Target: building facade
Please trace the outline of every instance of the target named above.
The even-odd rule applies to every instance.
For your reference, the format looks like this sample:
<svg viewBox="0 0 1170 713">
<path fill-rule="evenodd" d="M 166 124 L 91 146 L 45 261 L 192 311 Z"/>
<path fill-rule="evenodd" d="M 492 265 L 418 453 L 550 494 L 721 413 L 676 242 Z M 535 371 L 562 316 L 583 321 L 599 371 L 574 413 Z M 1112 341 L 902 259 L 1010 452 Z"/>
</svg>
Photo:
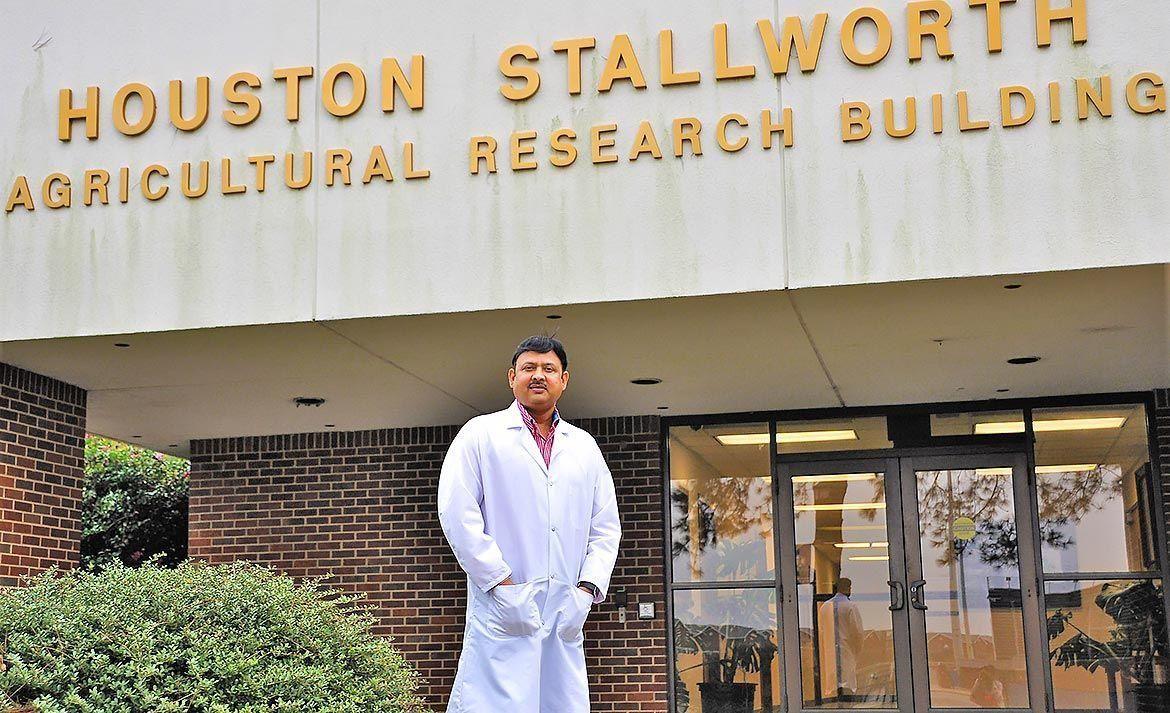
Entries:
<svg viewBox="0 0 1170 713">
<path fill-rule="evenodd" d="M 77 560 L 82 441 L 87 430 L 192 458 L 191 555 L 216 562 L 254 559 L 301 577 L 333 573 L 340 586 L 368 594 L 381 625 L 422 672 L 427 698 L 441 708 L 452 684 L 463 628 L 463 578 L 437 524 L 435 495 L 442 456 L 462 422 L 510 403 L 504 375 L 513 346 L 531 333 L 557 333 L 568 345 L 573 377 L 560 411 L 596 436 L 615 477 L 625 536 L 609 598 L 590 615 L 586 645 L 595 710 L 704 712 L 842 709 L 1163 710 L 1170 705 L 1165 576 L 1170 483 L 1170 278 L 1166 15 L 1154 0 L 840 0 L 498 7 L 301 1 L 147 8 L 118 2 L 84 13 L 32 4 L 2 24 L 0 153 L 0 582 Z"/>
</svg>

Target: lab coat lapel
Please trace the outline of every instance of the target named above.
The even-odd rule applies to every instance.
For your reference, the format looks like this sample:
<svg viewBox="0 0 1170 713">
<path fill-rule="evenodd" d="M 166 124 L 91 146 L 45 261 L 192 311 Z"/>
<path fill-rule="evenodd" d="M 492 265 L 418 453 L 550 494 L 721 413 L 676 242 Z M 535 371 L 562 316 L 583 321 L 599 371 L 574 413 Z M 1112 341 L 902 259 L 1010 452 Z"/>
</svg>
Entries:
<svg viewBox="0 0 1170 713">
<path fill-rule="evenodd" d="M 559 420 L 556 428 L 550 460 L 550 467 L 556 460 L 558 455 L 569 445 L 566 440 L 568 434 L 568 430 L 565 426 L 565 421 L 563 419 Z"/>
<path fill-rule="evenodd" d="M 515 433 L 521 448 L 526 451 L 538 466 L 543 474 L 547 477 L 548 471 L 535 440 L 524 423 L 518 410 L 520 406 L 514 403 L 510 411 L 513 417 L 512 422 L 508 425 Z"/>
<path fill-rule="evenodd" d="M 548 470 L 540 453 L 534 438 L 525 426 L 522 424 L 517 433 L 522 447 L 531 457 L 545 475 L 548 476 Z"/>
</svg>

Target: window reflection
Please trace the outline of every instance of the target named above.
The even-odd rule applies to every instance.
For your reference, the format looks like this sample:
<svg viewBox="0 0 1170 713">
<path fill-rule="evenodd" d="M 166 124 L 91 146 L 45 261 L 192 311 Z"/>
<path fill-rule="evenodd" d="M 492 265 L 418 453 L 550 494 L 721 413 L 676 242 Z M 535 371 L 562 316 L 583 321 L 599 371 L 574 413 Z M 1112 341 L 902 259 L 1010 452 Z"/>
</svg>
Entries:
<svg viewBox="0 0 1170 713">
<path fill-rule="evenodd" d="M 1053 573 L 1150 571 L 1156 567 L 1157 558 L 1148 482 L 1150 470 L 1145 411 L 1142 405 L 1065 409 L 1038 409 L 1033 414 L 1036 431 L 1036 478 L 1044 572 Z"/>
<path fill-rule="evenodd" d="M 1029 703 L 1025 657 L 1018 549 L 1011 467 L 965 470 L 916 471 L 922 566 L 928 608 L 925 615 L 931 706 L 938 708 L 984 708 L 1027 707 Z"/>
<path fill-rule="evenodd" d="M 1166 701 L 1170 700 L 1170 688 L 1167 684 L 1168 657 L 1166 620 L 1160 580 L 1116 580 L 1112 581 L 1059 581 L 1046 583 L 1047 626 L 1055 707 L 1059 709 L 1087 709 L 1147 713 L 1166 710 Z"/>
<path fill-rule="evenodd" d="M 772 490 L 768 449 L 768 426 L 763 424 L 701 428 L 683 427 L 670 429 L 671 554 L 675 582 L 760 580 L 774 577 Z"/>
<path fill-rule="evenodd" d="M 778 712 L 783 709 L 780 682 L 779 635 L 774 589 L 679 590 L 674 593 L 674 631 L 676 674 L 675 683 L 676 713 L 724 713 L 729 711 Z"/>
<path fill-rule="evenodd" d="M 897 702 L 889 592 L 890 571 L 884 475 L 879 473 L 835 473 L 792 477 L 797 551 L 793 559 L 796 569 L 802 694 L 805 708 L 895 708 Z"/>
</svg>

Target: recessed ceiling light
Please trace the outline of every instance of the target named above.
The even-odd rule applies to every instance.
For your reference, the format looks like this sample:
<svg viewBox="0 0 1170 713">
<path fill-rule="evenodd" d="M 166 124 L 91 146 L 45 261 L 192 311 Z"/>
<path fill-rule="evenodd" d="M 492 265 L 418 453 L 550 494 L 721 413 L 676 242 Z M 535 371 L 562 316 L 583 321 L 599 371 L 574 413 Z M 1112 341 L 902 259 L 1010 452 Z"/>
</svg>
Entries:
<svg viewBox="0 0 1170 713">
<path fill-rule="evenodd" d="M 552 320 L 558 320 L 562 318 L 562 315 L 558 314 L 550 314 L 545 316 L 547 317 L 545 318 Z"/>
<path fill-rule="evenodd" d="M 1054 474 L 1091 472 L 1097 470 L 1100 466 L 1096 464 L 1072 464 L 1068 465 L 1060 465 L 1038 466 L 1035 468 L 1037 474 Z"/>
<path fill-rule="evenodd" d="M 297 407 L 304 406 L 309 406 L 318 407 L 325 403 L 325 399 L 320 397 L 298 396 L 293 399 L 293 401 Z"/>
<path fill-rule="evenodd" d="M 1003 288 L 1007 290 L 1016 290 L 1021 288 L 1023 284 L 1015 283 L 1004 284 Z"/>
<path fill-rule="evenodd" d="M 1037 356 L 1028 356 L 1026 357 L 1017 357 L 1008 359 L 1007 363 L 1014 365 L 1023 365 L 1036 363 L 1042 359 Z"/>
<path fill-rule="evenodd" d="M 113 346 L 117 348 L 129 348 L 131 344 L 123 342 L 118 342 L 120 343 L 115 343 Z"/>
<path fill-rule="evenodd" d="M 793 483 L 823 483 L 840 482 L 871 481 L 876 480 L 878 476 L 873 473 L 855 473 L 851 474 L 837 474 L 795 476 L 791 479 Z"/>
<path fill-rule="evenodd" d="M 660 384 L 662 380 L 658 378 L 648 377 L 641 378 L 632 379 L 630 383 L 637 385 L 655 385 Z"/>
<path fill-rule="evenodd" d="M 1038 432 L 1053 432 L 1087 430 L 1101 430 L 1122 428 L 1126 421 L 1125 417 L 1099 417 L 1095 418 L 1081 418 L 1042 420 L 1033 420 L 1033 431 Z M 983 422 L 975 424 L 974 433 L 979 435 L 1024 433 L 1024 425 L 1023 421 L 1008 421 L 1004 422 Z"/>
<path fill-rule="evenodd" d="M 878 562 L 884 562 L 889 560 L 889 556 L 852 556 L 848 558 L 851 561 L 856 561 L 863 562 L 867 561 Z"/>
<path fill-rule="evenodd" d="M 1039 466 L 1034 470 L 1038 474 L 1054 474 L 1093 472 L 1100 466 L 1095 464 L 1074 464 L 1070 465 Z M 1011 467 L 996 467 L 994 468 L 983 468 L 974 470 L 977 476 L 1009 476 L 1013 473 Z"/>
<path fill-rule="evenodd" d="M 850 429 L 842 430 L 827 430 L 792 432 L 780 432 L 776 435 L 780 444 L 858 440 L 857 431 Z M 767 445 L 770 439 L 768 433 L 750 433 L 746 434 L 732 434 L 716 436 L 717 440 L 724 445 Z"/>
<path fill-rule="evenodd" d="M 886 503 L 882 502 L 875 503 L 858 503 L 824 504 L 795 505 L 794 510 L 798 512 L 809 511 L 828 511 L 877 510 L 886 508 Z"/>
</svg>

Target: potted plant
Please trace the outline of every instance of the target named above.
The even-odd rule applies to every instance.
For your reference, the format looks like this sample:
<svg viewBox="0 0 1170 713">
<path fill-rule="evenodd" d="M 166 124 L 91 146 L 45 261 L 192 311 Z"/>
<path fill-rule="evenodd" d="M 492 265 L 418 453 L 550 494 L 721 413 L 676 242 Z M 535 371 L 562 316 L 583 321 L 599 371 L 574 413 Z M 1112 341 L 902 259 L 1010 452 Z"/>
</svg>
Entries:
<svg viewBox="0 0 1170 713">
<path fill-rule="evenodd" d="M 734 680 L 741 672 L 746 680 L 746 675 L 769 670 L 777 649 L 771 631 L 763 631 L 737 625 L 725 624 L 719 626 L 705 625 L 697 630 L 693 630 L 677 620 L 675 626 L 676 651 L 699 654 L 703 661 L 690 668 L 703 667 L 703 681 L 698 684 L 702 713 L 751 713 L 754 709 L 757 683 Z M 770 684 L 765 703 L 765 710 L 771 706 Z"/>
</svg>

